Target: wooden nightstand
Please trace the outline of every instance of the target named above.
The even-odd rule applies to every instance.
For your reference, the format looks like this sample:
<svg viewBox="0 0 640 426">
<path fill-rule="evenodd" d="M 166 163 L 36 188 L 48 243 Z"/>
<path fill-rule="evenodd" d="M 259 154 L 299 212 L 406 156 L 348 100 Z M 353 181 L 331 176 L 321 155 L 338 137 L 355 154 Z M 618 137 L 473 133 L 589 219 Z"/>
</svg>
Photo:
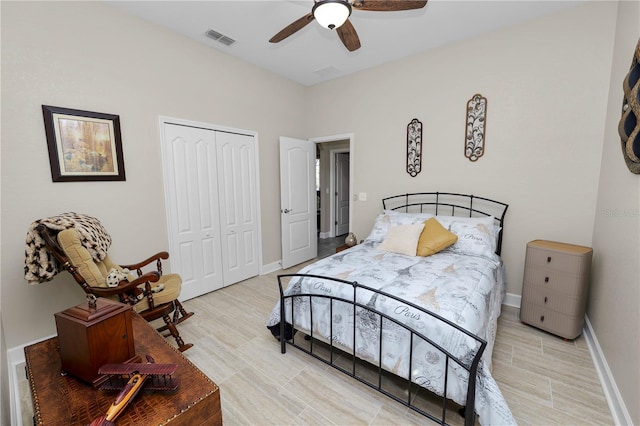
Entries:
<svg viewBox="0 0 640 426">
<path fill-rule="evenodd" d="M 592 249 L 588 247 L 543 240 L 535 240 L 527 243 L 520 317 L 521 321 L 525 323 L 568 339 L 574 339 L 580 335 L 583 328 L 588 291 L 592 256 Z"/>
</svg>

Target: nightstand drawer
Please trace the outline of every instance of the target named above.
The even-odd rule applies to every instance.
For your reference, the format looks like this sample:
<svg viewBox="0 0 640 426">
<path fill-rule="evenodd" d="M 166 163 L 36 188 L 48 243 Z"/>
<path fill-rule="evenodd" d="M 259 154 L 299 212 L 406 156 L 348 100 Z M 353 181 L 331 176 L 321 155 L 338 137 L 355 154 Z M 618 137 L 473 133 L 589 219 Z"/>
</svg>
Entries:
<svg viewBox="0 0 640 426">
<path fill-rule="evenodd" d="M 574 339 L 581 334 L 584 324 L 584 315 L 578 316 L 572 316 L 556 312 L 549 309 L 540 307 L 535 305 L 522 305 L 520 316 L 522 322 L 543 330 L 547 331 L 564 338 L 569 339 Z"/>
<path fill-rule="evenodd" d="M 525 286 L 523 289 L 523 297 L 528 304 L 543 308 L 559 313 L 570 316 L 578 316 L 583 312 L 586 301 L 586 297 L 579 298 L 566 295 L 552 290 L 531 286 Z"/>
<path fill-rule="evenodd" d="M 549 270 L 533 267 L 528 267 L 525 269 L 524 280 L 524 287 L 533 286 L 550 289 L 569 295 L 579 295 L 586 291 L 584 284 L 584 277 L 568 275 L 565 273 L 553 270 Z"/>
<path fill-rule="evenodd" d="M 529 247 L 527 250 L 527 265 L 529 266 L 564 272 L 571 275 L 579 275 L 584 262 L 583 261 L 583 257 L 570 254 L 562 253 L 533 247 Z"/>
</svg>

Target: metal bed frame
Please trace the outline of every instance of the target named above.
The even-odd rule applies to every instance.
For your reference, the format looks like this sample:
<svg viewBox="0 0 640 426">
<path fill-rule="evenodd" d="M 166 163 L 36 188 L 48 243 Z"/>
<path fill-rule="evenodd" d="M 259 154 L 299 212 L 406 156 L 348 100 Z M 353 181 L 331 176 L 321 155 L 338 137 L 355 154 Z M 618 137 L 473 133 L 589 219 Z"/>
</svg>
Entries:
<svg viewBox="0 0 640 426">
<path fill-rule="evenodd" d="M 287 344 L 297 348 L 393 399 L 439 424 L 446 425 L 447 405 L 447 391 L 449 366 L 451 362 L 467 371 L 469 375 L 465 406 L 458 411 L 465 417 L 465 426 L 472 426 L 476 420 L 474 411 L 477 367 L 487 345 L 486 341 L 445 318 L 391 294 L 362 285 L 358 283 L 331 277 L 307 274 L 278 274 L 278 283 L 280 295 L 280 333 L 281 353 L 285 353 Z M 430 338 L 372 307 L 357 302 L 358 291 L 366 291 L 399 301 L 424 314 L 444 323 L 475 340 L 477 347 L 472 359 L 459 359 Z M 502 229 L 508 205 L 491 199 L 470 195 L 451 193 L 431 192 L 396 195 L 382 200 L 384 209 L 408 212 L 434 212 L 434 214 L 472 217 L 493 216 Z M 353 344 L 349 351 L 335 346 L 332 339 L 314 336 L 313 325 L 304 339 L 307 343 L 303 344 L 296 342 L 296 327 L 294 313 L 294 305 L 301 302 L 305 297 L 309 299 L 311 324 L 313 324 L 313 305 L 312 300 L 316 298 L 329 300 L 330 318 L 333 318 L 333 307 L 335 302 L 342 302 L 352 305 L 354 318 L 353 325 Z M 426 342 L 445 356 L 445 373 L 442 398 L 442 410 L 439 417 L 425 411 L 413 403 L 416 390 L 411 384 L 419 384 L 416 377 L 412 377 L 413 345 L 417 338 Z M 404 398 L 388 391 L 382 385 L 384 370 L 382 364 L 383 341 L 382 336 L 384 321 L 388 321 L 410 333 L 408 378 L 402 378 L 405 384 Z M 364 314 L 379 321 L 379 351 L 377 364 L 365 361 L 377 370 L 377 380 L 373 381 L 358 374 L 356 370 L 358 355 L 356 351 L 356 318 Z M 285 295 L 283 282 L 296 278 L 319 278 L 352 287 L 352 299 L 311 293 L 290 295 Z M 351 364 L 348 369 L 335 362 L 345 353 L 351 358 Z M 290 300 L 291 318 L 293 324 L 286 324 L 286 300 Z M 496 253 L 500 255 L 502 243 L 502 231 L 500 231 Z M 321 355 L 315 347 L 321 347 L 325 353 Z M 333 322 L 330 326 L 330 334 L 333 338 Z"/>
</svg>

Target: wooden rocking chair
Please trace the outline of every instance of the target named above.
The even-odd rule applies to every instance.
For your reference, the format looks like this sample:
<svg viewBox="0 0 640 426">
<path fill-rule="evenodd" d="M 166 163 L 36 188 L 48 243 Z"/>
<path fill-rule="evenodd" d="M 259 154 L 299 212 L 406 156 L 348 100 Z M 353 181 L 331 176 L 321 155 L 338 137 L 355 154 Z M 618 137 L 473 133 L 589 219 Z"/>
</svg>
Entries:
<svg viewBox="0 0 640 426">
<path fill-rule="evenodd" d="M 139 263 L 128 265 L 118 265 L 112 262 L 108 255 L 100 262 L 95 261 L 87 249 L 81 244 L 78 232 L 72 228 L 59 231 L 52 230 L 41 224 L 36 229 L 45 242 L 47 248 L 61 265 L 69 272 L 86 293 L 130 304 L 133 310 L 149 322 L 162 318 L 166 324 L 156 329 L 160 332 L 170 331 L 164 337 L 173 336 L 181 352 L 190 348 L 194 344 L 185 344 L 175 326 L 193 315 L 187 312 L 178 300 L 182 281 L 178 274 L 162 274 L 162 259 L 168 259 L 168 252 L 160 252 Z M 143 273 L 142 269 L 156 261 L 156 271 Z M 118 277 L 111 288 L 107 283 L 107 279 L 113 280 L 114 277 Z M 136 278 L 127 270 L 138 273 Z"/>
</svg>

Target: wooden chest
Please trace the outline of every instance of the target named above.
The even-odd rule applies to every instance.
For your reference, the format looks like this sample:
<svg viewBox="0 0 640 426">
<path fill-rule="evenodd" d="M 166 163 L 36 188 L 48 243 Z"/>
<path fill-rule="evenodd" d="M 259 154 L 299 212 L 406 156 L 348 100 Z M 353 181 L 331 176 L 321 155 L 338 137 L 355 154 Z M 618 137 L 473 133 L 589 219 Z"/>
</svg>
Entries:
<svg viewBox="0 0 640 426">
<path fill-rule="evenodd" d="M 592 255 L 592 249 L 588 247 L 543 240 L 535 240 L 527 244 L 520 319 L 523 322 L 567 339 L 574 339 L 580 335 L 584 326 L 584 319 L 588 293 Z"/>
<path fill-rule="evenodd" d="M 178 365 L 174 377 L 181 382 L 177 391 L 171 392 L 152 391 L 144 388 L 116 420 L 118 426 L 162 425 L 177 426 L 215 426 L 222 425 L 222 416 L 219 387 L 163 338 L 153 327 L 137 314 L 133 312 L 132 321 L 137 351 L 141 356 L 151 355 L 157 363 L 174 363 Z M 38 426 L 86 426 L 94 419 L 105 414 L 117 396 L 118 392 L 94 388 L 70 375 L 61 376 L 61 360 L 59 350 L 59 339 L 54 337 L 25 348 L 26 372 L 30 387 L 34 410 L 33 425 Z"/>
<path fill-rule="evenodd" d="M 62 371 L 96 387 L 105 379 L 98 375 L 98 369 L 103 365 L 109 363 L 119 363 L 139 361 L 140 357 L 136 357 L 131 320 L 131 307 L 127 305 L 98 297 L 94 308 L 87 302 L 58 313 L 54 314 L 59 342 Z"/>
</svg>

